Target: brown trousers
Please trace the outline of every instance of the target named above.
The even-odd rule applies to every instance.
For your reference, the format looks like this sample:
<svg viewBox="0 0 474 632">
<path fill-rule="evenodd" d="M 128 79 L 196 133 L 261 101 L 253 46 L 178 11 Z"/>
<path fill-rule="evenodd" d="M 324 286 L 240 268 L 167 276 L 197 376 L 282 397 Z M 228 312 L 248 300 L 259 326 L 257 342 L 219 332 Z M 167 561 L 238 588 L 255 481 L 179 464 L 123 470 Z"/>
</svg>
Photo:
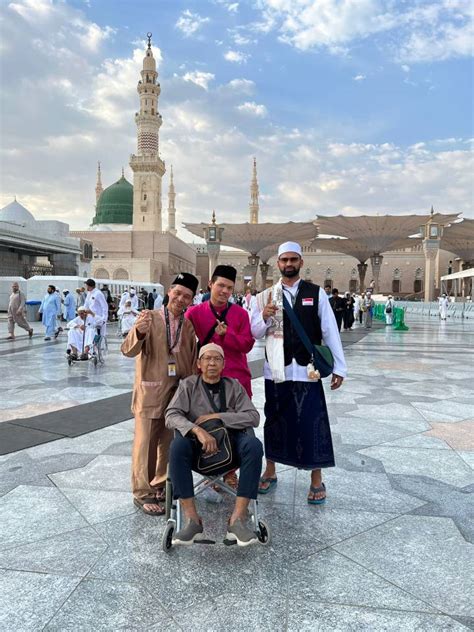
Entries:
<svg viewBox="0 0 474 632">
<path fill-rule="evenodd" d="M 15 324 L 29 332 L 31 328 L 29 324 L 26 320 L 23 314 L 17 315 L 19 314 L 8 314 L 8 333 L 13 336 Z"/>
<path fill-rule="evenodd" d="M 154 419 L 141 416 L 135 416 L 135 429 L 132 454 L 132 491 L 134 496 L 139 499 L 155 496 L 156 488 L 165 486 L 170 444 L 173 438 L 173 432 L 165 427 L 164 417 Z"/>
</svg>

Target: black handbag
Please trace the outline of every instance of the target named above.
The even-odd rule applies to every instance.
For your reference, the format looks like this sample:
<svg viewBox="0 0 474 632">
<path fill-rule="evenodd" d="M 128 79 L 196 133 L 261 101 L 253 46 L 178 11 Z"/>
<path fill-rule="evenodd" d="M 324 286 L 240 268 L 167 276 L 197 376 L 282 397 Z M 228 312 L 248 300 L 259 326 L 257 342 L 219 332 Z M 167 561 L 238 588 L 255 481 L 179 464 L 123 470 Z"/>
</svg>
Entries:
<svg viewBox="0 0 474 632">
<path fill-rule="evenodd" d="M 227 429 L 222 420 L 218 418 L 212 418 L 198 425 L 215 438 L 218 449 L 217 453 L 210 455 L 204 453 L 200 444 L 196 456 L 193 468 L 195 471 L 206 476 L 208 475 L 217 476 L 233 469 L 237 466 L 236 459 L 236 454 L 233 445 L 231 432 Z M 218 408 L 210 392 L 205 383 L 201 383 L 215 412 L 226 412 L 225 383 L 221 380 L 219 392 L 220 406 Z M 198 381 L 198 384 L 202 382 L 201 376 Z"/>
</svg>

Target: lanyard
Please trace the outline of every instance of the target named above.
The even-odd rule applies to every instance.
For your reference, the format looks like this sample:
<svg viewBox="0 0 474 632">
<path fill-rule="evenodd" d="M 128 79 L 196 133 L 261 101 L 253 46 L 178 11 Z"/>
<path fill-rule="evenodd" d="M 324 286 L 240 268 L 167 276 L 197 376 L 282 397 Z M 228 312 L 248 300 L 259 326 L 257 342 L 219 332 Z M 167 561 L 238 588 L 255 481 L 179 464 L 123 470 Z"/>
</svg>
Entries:
<svg viewBox="0 0 474 632">
<path fill-rule="evenodd" d="M 290 297 L 291 305 L 293 308 L 296 303 L 296 301 L 299 291 L 300 288 L 298 284 L 298 287 L 296 292 L 293 296 L 293 293 L 286 287 L 285 287 L 283 283 L 282 286 L 283 291 L 288 293 Z"/>
<path fill-rule="evenodd" d="M 219 385 L 219 410 L 217 407 L 211 390 L 207 384 L 202 380 L 203 386 L 210 403 L 215 412 L 227 412 L 227 408 L 224 379 L 221 379 Z"/>
<path fill-rule="evenodd" d="M 173 350 L 177 345 L 179 341 L 182 328 L 184 320 L 184 313 L 181 314 L 179 324 L 177 329 L 175 338 L 174 343 L 172 342 L 171 333 L 170 321 L 168 308 L 165 305 L 164 309 L 165 321 L 166 325 L 167 343 L 170 356 Z"/>
<path fill-rule="evenodd" d="M 215 309 L 211 302 L 209 300 L 209 306 L 212 312 L 216 318 L 218 320 L 222 323 L 226 323 L 225 319 L 228 312 L 232 304 L 227 304 L 226 308 L 223 311 L 219 316 L 219 314 Z"/>
</svg>

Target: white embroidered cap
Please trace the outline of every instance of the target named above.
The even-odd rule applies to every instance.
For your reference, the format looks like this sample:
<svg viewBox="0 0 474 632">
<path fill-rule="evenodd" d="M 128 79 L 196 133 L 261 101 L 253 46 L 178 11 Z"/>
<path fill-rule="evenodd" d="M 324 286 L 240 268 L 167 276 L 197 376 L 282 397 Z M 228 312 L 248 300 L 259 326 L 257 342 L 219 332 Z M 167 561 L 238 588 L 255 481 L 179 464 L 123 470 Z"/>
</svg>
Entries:
<svg viewBox="0 0 474 632">
<path fill-rule="evenodd" d="M 302 254 L 302 250 L 301 245 L 295 242 L 288 241 L 288 242 L 283 243 L 279 246 L 278 251 L 278 256 L 279 258 L 283 253 L 293 252 L 301 256 Z"/>
</svg>

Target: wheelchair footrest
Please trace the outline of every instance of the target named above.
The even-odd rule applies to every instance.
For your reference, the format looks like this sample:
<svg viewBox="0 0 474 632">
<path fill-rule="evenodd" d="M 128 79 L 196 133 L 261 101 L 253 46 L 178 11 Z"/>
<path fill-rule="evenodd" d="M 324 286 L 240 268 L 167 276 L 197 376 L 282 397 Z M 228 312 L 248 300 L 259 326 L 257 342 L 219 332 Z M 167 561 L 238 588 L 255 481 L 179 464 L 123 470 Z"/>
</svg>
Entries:
<svg viewBox="0 0 474 632">
<path fill-rule="evenodd" d="M 196 540 L 192 543 L 195 544 L 200 544 L 211 545 L 215 545 L 216 543 L 216 541 L 209 539 L 203 539 L 199 540 Z"/>
</svg>

